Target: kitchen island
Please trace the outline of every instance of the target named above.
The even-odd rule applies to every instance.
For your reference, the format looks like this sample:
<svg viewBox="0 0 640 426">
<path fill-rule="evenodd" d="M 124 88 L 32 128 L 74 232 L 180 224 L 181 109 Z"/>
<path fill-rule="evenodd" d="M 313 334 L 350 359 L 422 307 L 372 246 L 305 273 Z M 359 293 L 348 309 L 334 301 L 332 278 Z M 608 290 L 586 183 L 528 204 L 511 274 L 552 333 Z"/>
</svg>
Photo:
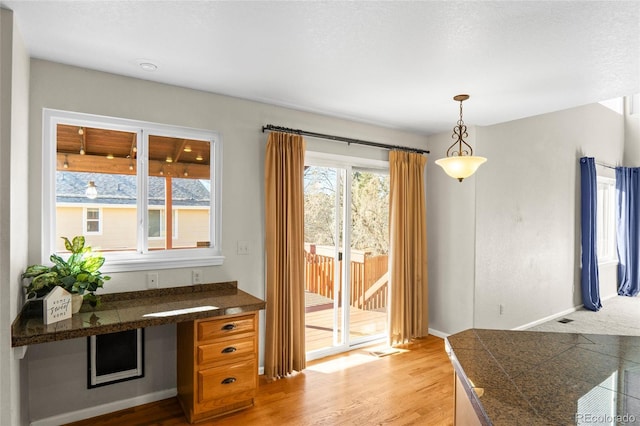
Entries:
<svg viewBox="0 0 640 426">
<path fill-rule="evenodd" d="M 627 336 L 475 329 L 470 329 L 450 336 L 445 341 L 445 348 L 453 364 L 455 375 L 455 425 L 521 425 L 622 424 L 640 424 L 640 337 Z"/>
</svg>

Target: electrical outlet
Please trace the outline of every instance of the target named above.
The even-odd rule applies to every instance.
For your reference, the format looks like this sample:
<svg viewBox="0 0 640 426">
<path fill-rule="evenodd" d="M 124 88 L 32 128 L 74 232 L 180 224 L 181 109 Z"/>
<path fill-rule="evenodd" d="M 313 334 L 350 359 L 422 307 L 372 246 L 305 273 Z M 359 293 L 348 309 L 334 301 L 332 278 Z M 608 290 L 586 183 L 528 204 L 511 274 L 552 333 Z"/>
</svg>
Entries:
<svg viewBox="0 0 640 426">
<path fill-rule="evenodd" d="M 503 304 L 499 304 L 499 314 L 502 315 L 504 314 L 504 306 Z"/>
<path fill-rule="evenodd" d="M 198 269 L 194 269 L 193 271 L 192 269 L 192 284 L 202 284 L 203 282 L 202 274 L 202 270 Z"/>
<path fill-rule="evenodd" d="M 147 288 L 150 289 L 154 289 L 158 288 L 158 273 L 156 272 L 149 272 L 151 273 L 147 273 Z"/>
<path fill-rule="evenodd" d="M 240 255 L 246 255 L 250 254 L 249 242 L 247 241 L 238 241 L 237 244 L 237 254 Z"/>
</svg>

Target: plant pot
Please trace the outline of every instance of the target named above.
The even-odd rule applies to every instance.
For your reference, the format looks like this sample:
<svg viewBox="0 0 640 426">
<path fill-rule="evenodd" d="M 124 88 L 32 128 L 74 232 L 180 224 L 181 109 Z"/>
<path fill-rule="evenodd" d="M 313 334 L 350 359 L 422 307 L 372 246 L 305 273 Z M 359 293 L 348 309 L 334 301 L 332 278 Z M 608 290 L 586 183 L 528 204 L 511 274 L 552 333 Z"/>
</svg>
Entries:
<svg viewBox="0 0 640 426">
<path fill-rule="evenodd" d="M 77 294 L 72 294 L 72 314 L 74 314 L 78 313 L 82 305 L 83 301 L 83 295 Z"/>
</svg>

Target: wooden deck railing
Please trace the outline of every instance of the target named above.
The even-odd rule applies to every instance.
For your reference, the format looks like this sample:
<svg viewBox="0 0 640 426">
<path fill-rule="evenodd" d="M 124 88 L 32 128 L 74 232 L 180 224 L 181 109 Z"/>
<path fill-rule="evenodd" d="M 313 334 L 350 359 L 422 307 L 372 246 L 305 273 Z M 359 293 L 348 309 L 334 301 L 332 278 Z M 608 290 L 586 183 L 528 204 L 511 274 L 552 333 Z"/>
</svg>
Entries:
<svg viewBox="0 0 640 426">
<path fill-rule="evenodd" d="M 387 307 L 388 269 L 388 255 L 373 256 L 365 254 L 362 262 L 350 261 L 351 283 L 351 291 L 350 306 L 364 310 L 381 310 Z M 334 295 L 334 285 L 335 272 L 341 270 L 343 260 L 339 260 L 337 266 L 333 257 L 312 253 L 305 250 L 305 290 L 333 299 L 337 296 L 340 301 L 341 293 Z M 342 289 L 342 274 L 338 275 L 339 289 Z"/>
</svg>

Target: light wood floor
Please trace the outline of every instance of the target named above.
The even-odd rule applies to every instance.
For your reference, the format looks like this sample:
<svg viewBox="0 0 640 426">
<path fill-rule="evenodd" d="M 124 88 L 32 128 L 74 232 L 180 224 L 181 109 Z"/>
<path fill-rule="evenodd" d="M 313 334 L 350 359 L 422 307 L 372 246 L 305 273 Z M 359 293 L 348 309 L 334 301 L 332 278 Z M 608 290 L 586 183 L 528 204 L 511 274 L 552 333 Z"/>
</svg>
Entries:
<svg viewBox="0 0 640 426">
<path fill-rule="evenodd" d="M 204 426 L 232 426 L 333 425 L 413 425 L 444 426 L 453 424 L 453 369 L 444 349 L 444 341 L 432 335 L 404 347 L 404 351 L 379 358 L 369 354 L 370 348 L 355 351 L 311 362 L 303 372 L 284 379 L 268 382 L 261 375 L 259 390 L 252 408 L 208 422 L 198 423 Z M 132 425 L 188 425 L 175 398 L 169 399 L 74 423 L 73 426 Z"/>
</svg>

